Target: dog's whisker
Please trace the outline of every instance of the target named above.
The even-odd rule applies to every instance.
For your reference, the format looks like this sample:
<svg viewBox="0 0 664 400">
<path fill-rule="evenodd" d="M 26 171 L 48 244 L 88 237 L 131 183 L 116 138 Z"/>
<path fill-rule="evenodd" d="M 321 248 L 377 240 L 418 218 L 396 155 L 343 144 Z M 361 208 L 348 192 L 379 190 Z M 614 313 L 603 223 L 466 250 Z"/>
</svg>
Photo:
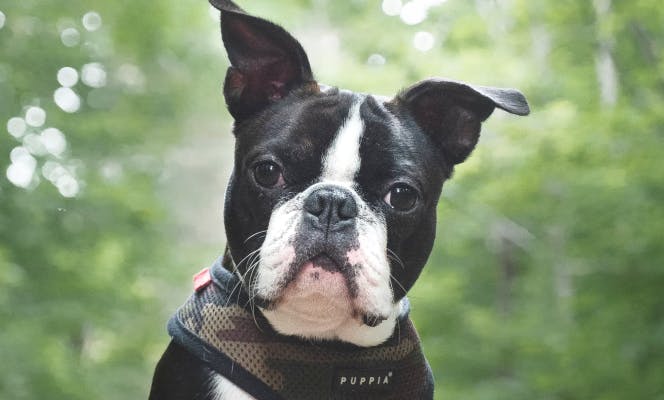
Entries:
<svg viewBox="0 0 664 400">
<path fill-rule="evenodd" d="M 247 259 L 251 257 L 255 254 L 259 252 L 260 252 L 261 248 L 257 248 L 259 249 L 254 250 L 247 254 L 247 256 L 246 256 L 235 265 L 236 269 L 243 264 L 242 263 L 246 261 Z"/>
<path fill-rule="evenodd" d="M 253 238 L 267 233 L 267 230 L 263 230 L 255 233 L 246 238 L 243 243 L 245 244 L 250 240 Z"/>
<path fill-rule="evenodd" d="M 252 261 L 244 275 L 245 278 L 249 277 L 249 279 L 244 283 L 247 289 L 248 290 L 249 290 L 249 286 L 251 283 L 255 275 L 258 271 L 258 267 L 260 264 L 260 254 L 257 254 L 252 260 Z"/>
<path fill-rule="evenodd" d="M 235 292 L 237 290 L 243 285 L 248 288 L 245 279 L 246 271 L 245 274 L 240 274 L 238 267 L 244 262 L 249 259 L 259 255 L 260 248 L 251 252 L 244 258 L 235 266 L 234 273 L 238 276 L 239 280 L 234 286 L 231 290 L 229 298 L 226 305 L 228 305 L 231 300 L 232 296 Z"/>
<path fill-rule="evenodd" d="M 253 260 L 242 278 L 247 278 L 248 274 L 248 283 L 246 281 L 243 281 L 249 292 L 250 292 L 248 285 L 249 282 L 250 284 L 255 275 L 258 271 L 258 267 L 260 264 L 260 255 L 255 255 L 257 256 L 251 260 Z M 246 302 L 244 306 L 249 305 L 253 309 L 252 301 L 255 296 L 254 294 L 249 293 L 249 298 L 247 302 Z"/>
<path fill-rule="evenodd" d="M 241 281 L 238 281 L 233 287 L 230 292 L 225 304 L 227 307 L 234 298 L 235 291 L 239 289 L 241 285 Z"/>
<path fill-rule="evenodd" d="M 392 285 L 392 282 L 393 280 L 404 293 L 407 293 L 407 291 L 401 283 L 395 278 L 393 274 L 390 273 L 390 279 L 389 281 L 392 292 L 394 292 Z"/>
<path fill-rule="evenodd" d="M 263 331 L 259 324 L 258 324 L 255 313 L 255 308 L 256 307 L 252 306 L 250 307 L 252 316 L 254 323 L 258 330 L 262 332 Z"/>
<path fill-rule="evenodd" d="M 238 268 L 243 262 L 249 258 L 259 254 L 260 248 L 251 252 L 236 265 L 234 269 L 234 273 L 238 276 L 239 280 L 234 286 L 231 290 L 230 295 L 234 294 L 236 290 L 240 288 L 242 284 L 243 286 L 244 284 L 246 288 L 246 284 L 244 280 L 244 276 L 239 272 Z M 227 306 L 230 300 L 231 296 L 230 296 L 227 302 Z"/>
<path fill-rule="evenodd" d="M 251 311 L 252 316 L 254 323 L 258 330 L 262 331 L 262 329 L 258 323 L 255 315 L 256 311 L 255 299 L 258 294 L 254 293 L 249 295 L 248 304 Z M 258 268 L 257 268 L 260 263 L 260 253 L 257 258 L 251 265 L 246 272 L 250 273 L 249 278 L 250 283 L 254 275 L 258 272 Z"/>
<path fill-rule="evenodd" d="M 241 276 L 241 282 L 245 287 L 248 291 L 249 290 L 249 286 L 250 280 L 248 283 L 246 279 L 253 269 L 254 269 L 258 266 L 258 262 L 252 262 L 245 272 Z M 248 277 L 251 278 L 251 276 Z"/>
<path fill-rule="evenodd" d="M 398 255 L 388 247 L 387 250 L 388 259 L 390 257 L 391 257 L 396 261 L 397 261 L 400 266 L 404 269 L 406 269 L 405 265 Z"/>
</svg>

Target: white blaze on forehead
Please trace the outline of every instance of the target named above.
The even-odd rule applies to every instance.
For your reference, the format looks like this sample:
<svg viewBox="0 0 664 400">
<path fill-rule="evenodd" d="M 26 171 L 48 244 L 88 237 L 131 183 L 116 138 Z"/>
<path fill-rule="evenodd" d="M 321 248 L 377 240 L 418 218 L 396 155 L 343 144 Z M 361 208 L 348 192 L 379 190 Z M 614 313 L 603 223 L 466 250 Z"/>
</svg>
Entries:
<svg viewBox="0 0 664 400">
<path fill-rule="evenodd" d="M 347 182 L 352 182 L 360 167 L 360 143 L 364 129 L 364 123 L 361 118 L 360 112 L 361 100 L 359 100 L 350 108 L 348 116 L 329 148 L 323 160 L 323 169 L 321 181 Z"/>
</svg>

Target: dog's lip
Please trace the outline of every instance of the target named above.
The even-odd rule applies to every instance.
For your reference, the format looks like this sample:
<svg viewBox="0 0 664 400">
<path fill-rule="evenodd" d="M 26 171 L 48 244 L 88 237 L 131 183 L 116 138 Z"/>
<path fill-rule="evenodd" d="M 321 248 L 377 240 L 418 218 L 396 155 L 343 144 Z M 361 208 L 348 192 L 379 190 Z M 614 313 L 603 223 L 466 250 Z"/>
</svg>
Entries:
<svg viewBox="0 0 664 400">
<path fill-rule="evenodd" d="M 322 268 L 326 270 L 333 271 L 338 271 L 341 265 L 326 253 L 324 252 L 315 256 L 308 260 L 308 262 L 312 262 L 313 266 Z"/>
<path fill-rule="evenodd" d="M 287 279 L 281 282 L 279 291 L 270 297 L 255 297 L 260 304 L 261 308 L 268 309 L 274 309 L 283 300 L 284 290 L 297 279 L 298 274 L 309 264 L 315 268 L 320 268 L 326 271 L 334 273 L 338 273 L 342 275 L 346 281 L 346 285 L 350 285 L 350 279 L 344 272 L 344 260 L 334 256 L 334 253 L 322 251 L 302 262 L 294 265 Z"/>
</svg>

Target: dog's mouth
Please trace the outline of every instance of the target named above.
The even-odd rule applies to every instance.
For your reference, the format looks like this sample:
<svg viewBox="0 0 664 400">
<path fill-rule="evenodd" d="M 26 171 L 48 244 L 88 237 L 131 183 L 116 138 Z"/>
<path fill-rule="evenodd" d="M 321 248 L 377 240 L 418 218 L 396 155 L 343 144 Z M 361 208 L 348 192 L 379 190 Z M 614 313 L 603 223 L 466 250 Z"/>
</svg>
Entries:
<svg viewBox="0 0 664 400">
<path fill-rule="evenodd" d="M 257 301 L 263 308 L 272 309 L 286 297 L 293 294 L 293 290 L 288 290 L 298 286 L 302 289 L 302 284 L 307 282 L 311 284 L 319 280 L 323 284 L 326 279 L 334 278 L 335 281 L 343 280 L 344 287 L 348 288 L 348 278 L 342 274 L 343 265 L 342 261 L 326 252 L 321 252 L 309 258 L 300 257 L 305 260 L 292 264 L 287 274 L 283 277 L 278 285 L 278 289 L 269 299 L 258 295 L 254 296 Z"/>
<path fill-rule="evenodd" d="M 305 291 L 309 290 L 330 296 L 334 294 L 330 290 L 342 290 L 344 296 L 349 296 L 351 278 L 347 272 L 344 261 L 338 259 L 326 252 L 322 252 L 301 263 L 293 268 L 289 281 L 283 285 L 286 296 L 289 292 L 289 288 L 297 287 L 301 290 Z"/>
<path fill-rule="evenodd" d="M 327 252 L 321 252 L 305 261 L 292 265 L 289 274 L 281 281 L 280 288 L 274 297 L 270 299 L 262 299 L 260 303 L 268 308 L 272 309 L 284 301 L 295 298 L 317 297 L 348 301 L 355 297 L 356 287 L 352 279 L 352 274 L 348 271 L 348 267 L 344 260 Z"/>
<path fill-rule="evenodd" d="M 304 267 L 307 263 L 311 263 L 314 267 L 318 267 L 324 270 L 332 272 L 340 272 L 341 270 L 339 262 L 330 257 L 327 253 L 323 252 L 313 257 L 302 265 L 300 268 Z"/>
</svg>

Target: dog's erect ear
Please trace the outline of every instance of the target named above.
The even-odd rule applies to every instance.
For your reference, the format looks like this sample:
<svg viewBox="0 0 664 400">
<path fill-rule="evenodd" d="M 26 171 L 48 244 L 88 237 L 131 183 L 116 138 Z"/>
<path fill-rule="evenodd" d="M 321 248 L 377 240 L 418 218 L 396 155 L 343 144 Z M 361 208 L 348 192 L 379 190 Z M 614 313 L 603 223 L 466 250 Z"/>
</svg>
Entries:
<svg viewBox="0 0 664 400">
<path fill-rule="evenodd" d="M 398 108 L 405 108 L 422 130 L 430 136 L 443 153 L 445 160 L 450 166 L 463 162 L 474 148 L 478 140 L 482 122 L 488 118 L 496 107 L 500 108 L 510 113 L 520 115 L 527 115 L 530 111 L 528 104 L 523 94 L 516 90 L 490 87 L 474 86 L 459 82 L 436 79 L 430 79 L 420 82 L 404 90 L 389 103 Z"/>
<path fill-rule="evenodd" d="M 211 4 L 221 11 L 221 25 L 222 39 L 231 63 L 227 71 L 224 86 L 224 95 L 231 115 L 237 120 L 245 119 L 269 104 L 286 96 L 292 90 L 307 84 L 314 91 L 318 87 L 314 81 L 308 59 L 300 43 L 282 28 L 266 20 L 246 14 L 243 10 L 229 0 L 210 0 Z"/>
</svg>

